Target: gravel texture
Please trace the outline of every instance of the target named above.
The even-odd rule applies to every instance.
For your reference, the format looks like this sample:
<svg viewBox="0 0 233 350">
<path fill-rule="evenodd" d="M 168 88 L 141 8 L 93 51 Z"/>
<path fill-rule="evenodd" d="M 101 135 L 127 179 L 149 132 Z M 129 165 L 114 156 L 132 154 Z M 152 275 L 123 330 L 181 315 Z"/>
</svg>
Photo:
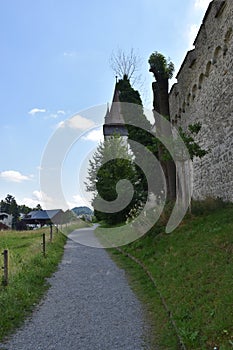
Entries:
<svg viewBox="0 0 233 350">
<path fill-rule="evenodd" d="M 0 344 L 0 349 L 15 350 L 90 350 L 136 350 L 149 349 L 145 339 L 147 327 L 143 319 L 143 311 L 141 305 L 128 285 L 124 271 L 118 268 L 110 258 L 105 250 L 83 246 L 73 240 L 69 239 L 66 244 L 63 259 L 59 266 L 58 271 L 48 280 L 51 286 L 46 295 L 33 314 L 25 323 L 7 342 Z M 76 231 L 72 235 L 79 235 Z"/>
</svg>

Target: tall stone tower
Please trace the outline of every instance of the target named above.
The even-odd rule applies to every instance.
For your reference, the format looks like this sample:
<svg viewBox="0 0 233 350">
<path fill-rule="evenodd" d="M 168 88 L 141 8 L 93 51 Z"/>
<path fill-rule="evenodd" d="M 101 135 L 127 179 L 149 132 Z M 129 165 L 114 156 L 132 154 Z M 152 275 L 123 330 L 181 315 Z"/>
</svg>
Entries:
<svg viewBox="0 0 233 350">
<path fill-rule="evenodd" d="M 103 126 L 103 130 L 104 138 L 105 140 L 109 139 L 115 135 L 119 135 L 122 139 L 124 143 L 127 143 L 128 133 L 121 111 L 120 98 L 119 100 L 120 92 L 117 87 L 117 80 L 116 82 L 113 97 L 112 103 L 110 109 L 108 107 L 105 118 L 105 122 Z"/>
</svg>

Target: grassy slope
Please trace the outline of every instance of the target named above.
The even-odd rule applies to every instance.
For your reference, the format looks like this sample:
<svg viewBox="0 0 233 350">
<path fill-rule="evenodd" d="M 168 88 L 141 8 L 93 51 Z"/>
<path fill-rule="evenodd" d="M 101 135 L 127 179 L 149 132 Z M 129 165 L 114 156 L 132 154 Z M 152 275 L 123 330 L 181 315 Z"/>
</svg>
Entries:
<svg viewBox="0 0 233 350">
<path fill-rule="evenodd" d="M 2 269 L 0 269 L 0 341 L 22 323 L 25 318 L 39 301 L 50 286 L 45 280 L 56 270 L 58 264 L 62 258 L 64 245 L 66 241 L 66 235 L 74 229 L 86 226 L 82 221 L 63 229 L 64 236 L 61 232 L 54 233 L 52 243 L 49 242 L 49 228 L 43 228 L 39 230 L 31 231 L 4 231 L 0 232 L 0 253 L 2 253 L 4 249 L 8 249 L 9 253 L 9 286 L 3 287 L 1 283 L 2 277 Z M 42 252 L 42 233 L 46 233 L 46 257 L 44 258 Z M 3 266 L 3 257 L 0 255 L 0 267 Z"/>
<path fill-rule="evenodd" d="M 208 215 L 190 219 L 184 223 L 170 235 L 159 233 L 159 227 L 145 237 L 123 248 L 127 252 L 140 259 L 147 267 L 155 279 L 158 287 L 171 311 L 187 349 L 211 349 L 215 346 L 220 346 L 220 350 L 233 349 L 233 212 L 233 207 L 219 209 Z M 176 349 L 177 345 L 167 318 L 164 318 L 164 312 L 153 287 L 143 271 L 139 269 L 136 265 L 113 250 L 115 256 L 129 273 L 133 285 L 146 303 L 154 317 L 158 337 L 157 341 L 163 349 Z"/>
</svg>

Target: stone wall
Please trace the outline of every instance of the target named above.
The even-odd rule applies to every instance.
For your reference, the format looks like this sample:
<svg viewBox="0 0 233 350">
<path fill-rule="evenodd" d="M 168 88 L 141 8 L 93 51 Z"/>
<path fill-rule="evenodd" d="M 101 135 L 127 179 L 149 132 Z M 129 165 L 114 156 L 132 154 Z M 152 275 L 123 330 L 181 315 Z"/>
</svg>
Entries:
<svg viewBox="0 0 233 350">
<path fill-rule="evenodd" d="M 197 122 L 201 122 L 202 126 L 201 132 L 197 135 L 197 142 L 205 149 L 210 151 L 203 159 L 194 159 L 194 189 L 193 198 L 203 199 L 209 196 L 214 197 L 218 197 L 233 202 L 233 1 L 229 0 L 223 1 L 213 0 L 210 4 L 205 16 L 201 27 L 194 43 L 195 49 L 188 52 L 177 76 L 177 83 L 173 85 L 170 94 L 170 106 L 171 118 L 174 125 L 181 126 L 186 129 L 188 125 Z"/>
</svg>

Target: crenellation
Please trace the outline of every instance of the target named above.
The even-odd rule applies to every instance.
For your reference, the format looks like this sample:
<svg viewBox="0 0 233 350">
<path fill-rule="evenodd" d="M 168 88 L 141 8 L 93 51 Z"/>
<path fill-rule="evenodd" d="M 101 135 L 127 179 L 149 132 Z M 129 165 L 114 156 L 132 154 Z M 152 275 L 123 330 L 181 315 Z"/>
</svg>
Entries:
<svg viewBox="0 0 233 350">
<path fill-rule="evenodd" d="M 174 125 L 181 126 L 185 129 L 191 124 L 201 121 L 202 127 L 197 139 L 202 148 L 210 151 L 203 159 L 194 159 L 194 190 L 193 197 L 202 199 L 208 196 L 219 197 L 225 200 L 229 200 L 233 201 L 233 159 L 232 157 L 233 143 L 233 31 L 232 27 L 233 9 L 233 1 L 229 0 L 223 1 L 213 0 L 210 4 L 198 34 L 195 40 L 195 49 L 188 52 L 177 76 L 177 82 L 170 91 L 170 105 L 171 119 Z"/>
</svg>

